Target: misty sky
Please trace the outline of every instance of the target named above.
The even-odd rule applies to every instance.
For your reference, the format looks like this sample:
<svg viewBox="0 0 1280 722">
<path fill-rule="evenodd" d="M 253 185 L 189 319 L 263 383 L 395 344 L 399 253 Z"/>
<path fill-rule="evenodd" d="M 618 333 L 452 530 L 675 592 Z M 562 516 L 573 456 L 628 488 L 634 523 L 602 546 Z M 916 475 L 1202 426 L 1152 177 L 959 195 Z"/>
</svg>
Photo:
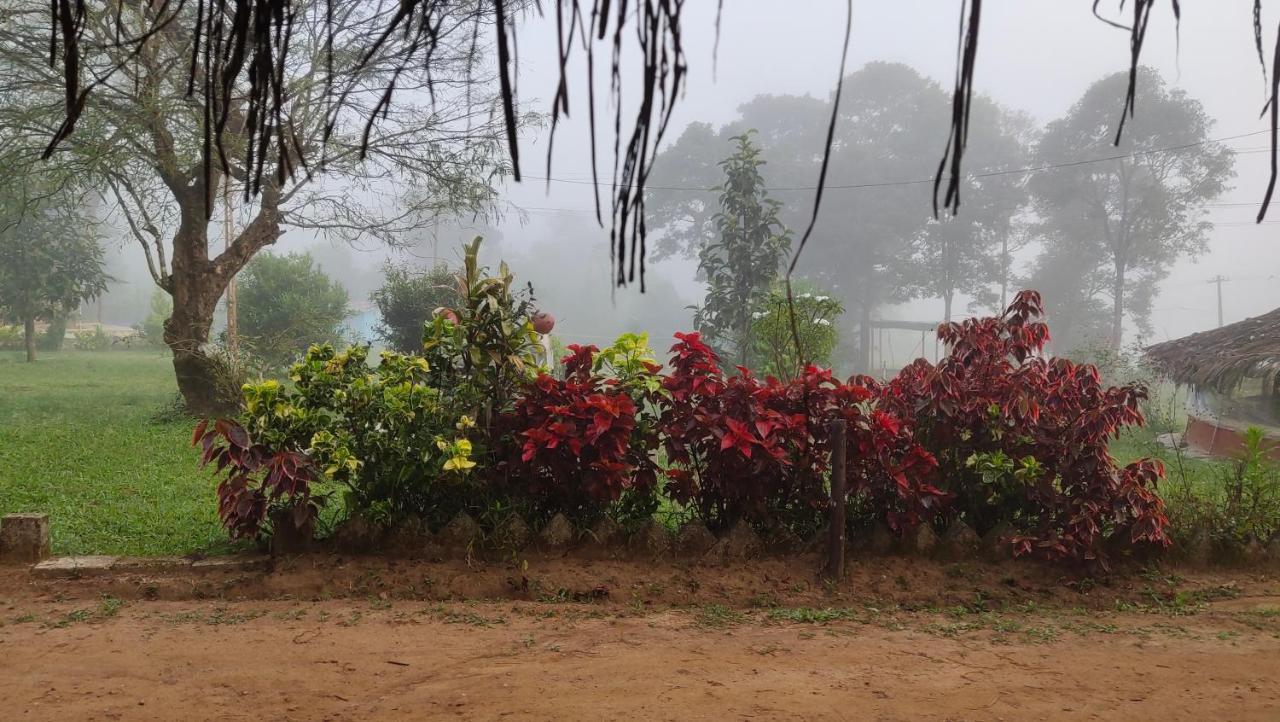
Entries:
<svg viewBox="0 0 1280 722">
<path fill-rule="evenodd" d="M 690 68 L 689 88 L 678 110 L 668 139 L 674 140 L 689 121 L 707 121 L 719 125 L 736 118 L 736 106 L 760 93 L 830 95 L 836 80 L 845 7 L 843 0 L 806 0 L 802 3 L 753 0 L 725 2 L 716 79 L 712 78 L 715 0 L 692 0 L 685 26 Z M 1088 0 L 987 0 L 984 15 L 976 88 L 1008 106 L 1026 111 L 1042 124 L 1062 115 L 1096 79 L 1128 67 L 1128 35 L 1093 18 Z M 1265 187 L 1267 154 L 1248 151 L 1238 156 L 1236 186 L 1218 202 L 1249 204 L 1211 209 L 1209 218 L 1216 223 L 1206 256 L 1179 263 L 1164 284 L 1153 313 L 1154 341 L 1216 326 L 1215 288 L 1205 281 L 1219 272 L 1233 279 L 1223 287 L 1227 323 L 1280 306 L 1280 286 L 1271 275 L 1280 273 L 1280 241 L 1274 225 L 1253 226 L 1252 219 Z M 1266 128 L 1258 116 L 1264 101 L 1264 85 L 1252 38 L 1251 5 L 1247 2 L 1184 1 L 1180 45 L 1166 4 L 1154 10 L 1143 60 L 1204 105 L 1216 122 L 1212 137 L 1233 136 Z M 956 31 L 961 3 L 944 0 L 855 1 L 849 71 L 875 59 L 907 63 L 949 88 L 955 69 Z M 507 194 L 512 203 L 531 208 L 525 228 L 504 228 L 508 243 L 537 242 L 554 207 L 585 215 L 592 206 L 589 186 L 528 180 Z M 520 90 L 530 104 L 543 110 L 555 86 L 554 46 L 543 32 L 522 36 Z M 568 123 L 558 138 L 553 177 L 579 181 L 591 177 L 582 123 Z M 884 310 L 883 316 L 933 321 L 941 316 L 941 303 L 924 301 Z M 698 294 L 689 263 L 654 265 L 654 272 L 670 275 L 692 296 Z M 527 175 L 543 176 L 544 142 L 537 139 L 523 145 Z M 1269 137 L 1260 135 L 1228 143 L 1237 150 L 1264 149 Z M 576 282 L 608 283 L 601 269 L 591 269 Z M 859 190 L 838 190 L 828 193 L 827 203 L 839 203 L 839 195 Z M 1280 209 L 1273 210 L 1275 223 L 1280 223 Z"/>
<path fill-rule="evenodd" d="M 725 3 L 716 79 L 711 76 L 716 0 L 688 0 L 685 28 L 690 77 L 667 140 L 674 141 L 691 120 L 721 125 L 736 118 L 738 105 L 761 93 L 830 96 L 836 80 L 845 8 L 844 0 L 730 0 Z M 536 287 L 560 286 L 553 312 L 563 320 L 557 331 L 571 339 L 599 343 L 628 327 L 639 289 L 618 289 L 617 325 L 589 338 L 575 338 L 576 289 L 585 305 L 608 304 L 609 274 L 603 263 L 608 231 L 594 227 L 589 165 L 585 131 L 585 95 L 579 83 L 575 91 L 574 117 L 562 124 L 552 176 L 579 184 L 531 179 L 506 187 L 505 204 L 525 209 L 523 213 L 510 213 L 501 227 L 501 251 L 521 280 L 532 280 Z M 1041 125 L 1063 114 L 1094 80 L 1128 67 L 1128 35 L 1093 18 L 1088 0 L 986 0 L 976 87 L 1006 106 L 1028 112 Z M 1225 320 L 1229 323 L 1280 306 L 1280 237 L 1280 208 L 1275 208 L 1273 222 L 1257 227 L 1251 222 L 1266 182 L 1268 136 L 1262 134 L 1228 143 L 1239 151 L 1235 186 L 1218 202 L 1241 204 L 1212 208 L 1209 217 L 1216 223 L 1206 255 L 1177 264 L 1154 305 L 1152 342 L 1216 326 L 1215 288 L 1206 281 L 1220 272 L 1232 280 L 1224 285 Z M 1143 62 L 1158 69 L 1168 82 L 1203 102 L 1216 123 L 1211 135 L 1217 138 L 1263 130 L 1264 83 L 1252 41 L 1251 3 L 1203 0 L 1184 1 L 1180 48 L 1166 3 L 1155 9 Z M 848 72 L 874 59 L 907 63 L 949 88 L 954 74 L 959 0 L 860 0 L 856 2 Z M 555 86 L 554 24 L 534 17 L 520 38 L 520 92 L 525 108 L 545 112 Z M 688 327 L 692 315 L 682 308 L 702 298 L 691 261 L 670 261 L 650 266 L 650 278 L 663 277 L 662 309 L 676 309 L 670 327 Z M 880 318 L 939 321 L 942 302 L 926 300 L 880 310 Z M 522 143 L 524 172 L 535 179 L 544 176 L 545 131 L 529 133 Z M 318 243 L 311 233 L 291 232 L 272 250 L 289 252 Z M 575 263 L 562 263 L 566 234 L 576 243 L 597 245 Z M 121 252 L 135 259 L 137 293 L 149 294 L 139 250 L 127 244 Z M 439 249 L 447 259 L 467 231 L 441 233 Z M 371 250 L 355 254 L 357 264 L 374 270 L 385 254 Z M 601 140 L 602 172 L 607 176 L 612 163 L 611 138 Z M 903 180 L 859 176 L 848 168 L 840 174 L 868 182 Z M 551 263 L 520 262 L 539 257 L 541 248 L 555 255 Z M 861 190 L 830 190 L 826 203 L 840 203 L 840 195 Z M 607 72 L 599 72 L 600 97 L 607 97 Z M 655 348 L 666 348 L 666 339 L 654 338 Z"/>
</svg>

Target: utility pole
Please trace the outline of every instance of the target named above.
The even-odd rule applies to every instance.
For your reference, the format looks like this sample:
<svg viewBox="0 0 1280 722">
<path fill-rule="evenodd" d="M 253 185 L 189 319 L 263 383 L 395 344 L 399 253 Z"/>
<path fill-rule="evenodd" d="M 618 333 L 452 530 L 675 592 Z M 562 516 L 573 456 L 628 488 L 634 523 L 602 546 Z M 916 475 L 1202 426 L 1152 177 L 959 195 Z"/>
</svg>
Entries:
<svg viewBox="0 0 1280 722">
<path fill-rule="evenodd" d="M 228 351 L 233 358 L 238 356 L 238 322 L 236 277 L 232 275 L 227 285 L 226 324 L 227 347 Z M 224 216 L 223 220 L 224 250 L 229 248 L 232 242 L 234 229 L 233 223 L 232 200 L 230 176 L 226 176 L 223 188 Z"/>
<path fill-rule="evenodd" d="M 1222 283 L 1229 280 L 1220 274 L 1209 280 L 1208 283 L 1216 284 L 1217 298 L 1217 305 L 1218 327 L 1221 328 L 1224 324 L 1223 300 L 1222 291 Z"/>
</svg>

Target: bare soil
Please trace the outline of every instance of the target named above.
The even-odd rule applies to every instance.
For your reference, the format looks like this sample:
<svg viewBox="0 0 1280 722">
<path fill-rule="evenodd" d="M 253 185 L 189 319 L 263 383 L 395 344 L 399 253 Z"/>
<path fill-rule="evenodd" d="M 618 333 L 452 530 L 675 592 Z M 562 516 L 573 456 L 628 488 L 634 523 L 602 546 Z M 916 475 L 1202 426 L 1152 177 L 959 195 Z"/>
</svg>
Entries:
<svg viewBox="0 0 1280 722">
<path fill-rule="evenodd" d="M 278 564 L 273 571 L 199 574 L 181 570 L 62 580 L 34 580 L 25 569 L 0 569 L 0 719 L 368 720 L 372 719 L 555 720 L 645 719 L 886 720 L 1280 720 L 1280 578 L 1261 570 L 1213 573 L 1138 568 L 1094 579 L 1027 564 L 941 564 L 893 558 L 855 562 L 843 584 L 827 586 L 815 578 L 816 558 L 774 559 L 725 567 L 534 556 L 521 563 L 414 562 L 312 556 Z"/>
</svg>

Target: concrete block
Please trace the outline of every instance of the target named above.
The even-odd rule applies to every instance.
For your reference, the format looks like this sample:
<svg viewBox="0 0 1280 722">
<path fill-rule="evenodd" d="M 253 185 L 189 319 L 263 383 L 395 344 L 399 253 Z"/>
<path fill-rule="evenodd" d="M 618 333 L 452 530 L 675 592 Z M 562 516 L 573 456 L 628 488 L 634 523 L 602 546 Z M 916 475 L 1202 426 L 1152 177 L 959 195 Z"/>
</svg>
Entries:
<svg viewBox="0 0 1280 722">
<path fill-rule="evenodd" d="M 35 565 L 32 571 L 34 575 L 43 578 L 76 578 L 103 575 L 110 572 L 119 557 L 113 556 L 94 555 L 92 556 L 80 556 L 60 557 L 46 560 Z"/>
<path fill-rule="evenodd" d="M 50 527 L 48 514 L 40 513 L 13 513 L 0 518 L 0 563 L 35 563 L 50 557 Z"/>
</svg>

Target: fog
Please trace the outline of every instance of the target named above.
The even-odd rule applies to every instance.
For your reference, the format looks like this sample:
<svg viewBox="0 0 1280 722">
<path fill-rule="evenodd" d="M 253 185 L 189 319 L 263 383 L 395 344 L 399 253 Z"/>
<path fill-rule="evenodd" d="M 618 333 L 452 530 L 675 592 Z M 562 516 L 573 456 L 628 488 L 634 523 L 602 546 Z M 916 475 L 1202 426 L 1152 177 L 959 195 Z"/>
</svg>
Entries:
<svg viewBox="0 0 1280 722">
<path fill-rule="evenodd" d="M 700 302 L 706 288 L 696 275 L 696 258 L 678 257 L 650 261 L 646 295 L 636 285 L 613 289 L 607 264 L 608 230 L 596 224 L 583 93 L 577 94 L 572 115 L 559 126 L 550 181 L 544 179 L 547 126 L 529 129 L 522 136 L 523 183 L 504 183 L 495 222 L 447 221 L 417 235 L 408 249 L 393 251 L 368 241 L 355 246 L 299 230 L 289 230 L 273 251 L 312 250 L 326 270 L 344 282 L 356 304 L 363 304 L 384 260 L 425 266 L 437 258 L 456 264 L 461 243 L 476 233 L 487 234 L 486 260 L 507 259 L 519 280 L 532 282 L 541 305 L 560 319 L 556 334 L 566 340 L 602 344 L 622 330 L 649 330 L 660 349 L 673 330 L 691 327 L 691 306 Z M 760 94 L 830 97 L 837 79 L 845 4 L 837 0 L 811 0 L 800 13 L 794 4 L 758 1 L 725 4 L 716 55 L 716 2 L 691 3 L 684 17 L 690 77 L 665 140 L 669 149 L 690 123 L 703 122 L 717 129 L 739 120 L 739 106 Z M 1222 275 L 1222 316 L 1227 324 L 1280 306 L 1280 285 L 1274 282 L 1280 251 L 1271 222 L 1252 223 L 1267 179 L 1266 134 L 1226 142 L 1236 153 L 1234 178 L 1206 212 L 1211 225 L 1204 254 L 1179 257 L 1160 281 L 1151 303 L 1149 334 L 1127 322 L 1125 342 L 1165 340 L 1218 325 L 1217 287 L 1209 279 Z M 1038 129 L 1066 113 L 1093 82 L 1129 66 L 1128 34 L 1094 19 L 1087 4 L 1047 0 L 996 0 L 986 3 L 975 89 L 1008 109 L 1026 113 Z M 1154 11 L 1142 62 L 1202 105 L 1213 122 L 1210 138 L 1229 138 L 1263 130 L 1264 81 L 1252 42 L 1250 7 L 1245 3 L 1185 3 L 1180 31 L 1165 8 Z M 956 64 L 957 4 L 929 0 L 869 1 L 855 2 L 848 71 L 853 74 L 873 60 L 906 64 L 949 91 Z M 519 87 L 525 110 L 546 114 L 557 78 L 552 21 L 530 16 L 520 42 Z M 112 273 L 119 281 L 102 304 L 110 321 L 136 323 L 151 289 L 138 248 L 121 237 L 114 240 Z M 936 322 L 944 316 L 941 299 L 920 298 L 876 307 L 876 318 Z M 907 180 L 835 165 L 831 176 L 871 183 Z M 602 125 L 600 144 L 602 177 L 612 168 L 612 139 Z M 773 196 L 807 214 L 813 195 L 793 192 Z M 825 214 L 865 189 L 828 190 Z M 1035 249 L 1015 254 L 1014 274 L 1029 274 Z M 914 334 L 891 342 L 890 354 L 908 355 Z M 851 312 L 841 319 L 841 336 L 851 335 L 857 318 Z M 598 97 L 607 98 L 607 72 L 597 72 Z M 962 293 L 954 305 L 963 316 L 971 299 Z M 1140 104 L 1132 128 L 1147 122 Z M 1113 116 L 1119 120 L 1122 98 L 1115 97 Z M 945 136 L 935 138 L 940 155 Z"/>
</svg>

